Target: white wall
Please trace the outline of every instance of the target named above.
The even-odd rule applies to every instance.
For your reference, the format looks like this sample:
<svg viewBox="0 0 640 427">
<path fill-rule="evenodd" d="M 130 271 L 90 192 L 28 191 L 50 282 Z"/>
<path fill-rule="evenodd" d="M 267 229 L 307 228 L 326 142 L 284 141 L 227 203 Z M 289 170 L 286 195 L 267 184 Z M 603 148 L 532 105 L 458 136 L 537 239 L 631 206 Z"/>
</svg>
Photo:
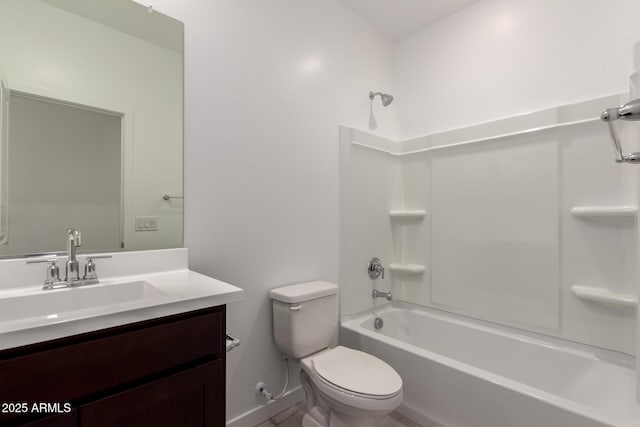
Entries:
<svg viewBox="0 0 640 427">
<path fill-rule="evenodd" d="M 125 249 L 141 249 L 180 246 L 182 241 L 182 207 L 180 203 L 170 204 L 162 200 L 163 193 L 180 194 L 182 179 L 182 56 L 178 53 L 35 0 L 0 1 L 0 77 L 7 81 L 10 89 L 112 111 L 124 114 L 124 231 Z M 134 232 L 134 216 L 159 216 L 157 232 Z M 65 250 L 64 228 L 60 233 L 60 250 Z"/>
<path fill-rule="evenodd" d="M 633 0 L 621 0 L 614 3 L 604 0 L 539 0 L 481 0 L 399 43 L 395 52 L 398 129 L 399 135 L 405 138 L 433 133 L 622 92 L 628 90 L 628 79 L 631 69 L 633 44 L 640 39 L 640 29 L 637 18 L 640 14 L 640 2 Z"/>
<path fill-rule="evenodd" d="M 338 125 L 342 123 L 367 129 L 369 121 L 369 90 L 393 91 L 390 41 L 336 0 L 280 0 L 265 2 L 242 0 L 192 0 L 177 2 L 170 0 L 140 1 L 185 22 L 186 72 L 185 141 L 185 244 L 190 250 L 190 268 L 244 288 L 246 300 L 228 307 L 228 330 L 242 339 L 242 346 L 228 354 L 227 419 L 231 419 L 264 404 L 254 393 L 255 383 L 263 380 L 273 393 L 283 385 L 283 365 L 273 343 L 269 288 L 312 279 L 338 280 Z M 374 106 L 379 133 L 394 134 L 394 104 L 384 110 L 378 101 Z M 296 367 L 291 368 L 293 388 L 298 384 Z"/>
</svg>

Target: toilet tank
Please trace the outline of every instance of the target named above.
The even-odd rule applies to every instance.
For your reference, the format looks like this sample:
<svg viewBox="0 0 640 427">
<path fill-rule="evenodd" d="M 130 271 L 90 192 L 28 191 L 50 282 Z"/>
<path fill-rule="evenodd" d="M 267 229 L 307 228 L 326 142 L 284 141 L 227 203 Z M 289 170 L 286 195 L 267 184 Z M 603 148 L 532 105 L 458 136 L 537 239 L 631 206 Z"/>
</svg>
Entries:
<svg viewBox="0 0 640 427">
<path fill-rule="evenodd" d="M 273 322 L 275 342 L 279 351 L 293 358 L 300 358 L 328 347 L 337 332 L 338 322 L 338 303 L 337 296 L 338 286 L 327 282 L 315 281 L 275 288 L 270 291 L 270 296 L 273 301 Z"/>
</svg>

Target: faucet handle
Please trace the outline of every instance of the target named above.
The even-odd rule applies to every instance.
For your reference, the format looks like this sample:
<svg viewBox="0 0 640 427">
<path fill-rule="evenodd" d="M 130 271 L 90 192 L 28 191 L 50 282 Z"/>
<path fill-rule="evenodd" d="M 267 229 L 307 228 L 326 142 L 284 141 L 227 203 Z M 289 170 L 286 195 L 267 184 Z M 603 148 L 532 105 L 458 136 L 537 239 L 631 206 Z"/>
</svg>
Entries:
<svg viewBox="0 0 640 427">
<path fill-rule="evenodd" d="M 370 279 L 374 280 L 381 276 L 384 280 L 384 268 L 381 263 L 380 259 L 376 257 L 372 258 L 367 267 L 367 272 Z"/>
<path fill-rule="evenodd" d="M 44 283 L 45 287 L 49 287 L 60 281 L 59 272 L 59 268 L 57 265 L 58 258 L 47 258 L 49 259 L 31 260 L 26 262 L 27 264 L 48 263 L 52 263 L 47 268 L 46 278 Z"/>
<path fill-rule="evenodd" d="M 97 278 L 97 274 L 95 270 L 95 263 L 94 263 L 92 258 L 87 258 L 87 261 L 84 267 L 84 279 L 93 279 Z"/>
<path fill-rule="evenodd" d="M 97 256 L 91 256 L 87 257 L 87 261 L 84 268 L 84 279 L 97 279 L 97 275 L 95 267 L 96 267 L 95 263 L 92 261 L 95 259 L 106 258 L 110 258 L 113 256 L 109 255 L 99 255 Z"/>
<path fill-rule="evenodd" d="M 59 269 L 57 265 L 57 260 L 51 260 L 51 264 L 47 269 L 47 273 L 45 283 L 47 285 L 52 285 L 57 282 L 60 282 Z"/>
</svg>

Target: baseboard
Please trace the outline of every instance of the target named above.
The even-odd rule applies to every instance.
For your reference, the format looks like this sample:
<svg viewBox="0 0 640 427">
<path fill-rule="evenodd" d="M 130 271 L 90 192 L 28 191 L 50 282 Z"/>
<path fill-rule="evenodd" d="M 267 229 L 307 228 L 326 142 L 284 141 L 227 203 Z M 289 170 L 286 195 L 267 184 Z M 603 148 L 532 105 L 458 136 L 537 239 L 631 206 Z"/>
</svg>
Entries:
<svg viewBox="0 0 640 427">
<path fill-rule="evenodd" d="M 304 394 L 302 387 L 300 386 L 289 391 L 280 399 L 276 401 L 272 401 L 264 405 L 257 407 L 226 422 L 226 427 L 254 427 L 279 413 L 303 400 Z"/>
<path fill-rule="evenodd" d="M 446 427 L 445 425 L 437 421 L 420 411 L 414 408 L 403 403 L 396 410 L 396 412 L 420 425 L 423 427 Z"/>
</svg>

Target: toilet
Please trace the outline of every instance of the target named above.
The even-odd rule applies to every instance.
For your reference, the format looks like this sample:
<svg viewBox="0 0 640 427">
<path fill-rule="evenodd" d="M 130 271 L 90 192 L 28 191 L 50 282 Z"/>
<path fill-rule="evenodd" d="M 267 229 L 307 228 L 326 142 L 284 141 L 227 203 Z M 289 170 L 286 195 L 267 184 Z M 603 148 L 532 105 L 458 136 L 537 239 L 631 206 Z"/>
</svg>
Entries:
<svg viewBox="0 0 640 427">
<path fill-rule="evenodd" d="M 270 291 L 273 304 L 274 337 L 278 350 L 289 357 L 298 360 L 301 366 L 300 379 L 305 393 L 303 427 L 374 427 L 379 419 L 394 411 L 402 402 L 402 379 L 392 367 L 380 359 L 364 352 L 341 346 L 330 348 L 330 344 L 338 332 L 338 286 L 332 283 L 316 281 L 275 288 Z"/>
</svg>

